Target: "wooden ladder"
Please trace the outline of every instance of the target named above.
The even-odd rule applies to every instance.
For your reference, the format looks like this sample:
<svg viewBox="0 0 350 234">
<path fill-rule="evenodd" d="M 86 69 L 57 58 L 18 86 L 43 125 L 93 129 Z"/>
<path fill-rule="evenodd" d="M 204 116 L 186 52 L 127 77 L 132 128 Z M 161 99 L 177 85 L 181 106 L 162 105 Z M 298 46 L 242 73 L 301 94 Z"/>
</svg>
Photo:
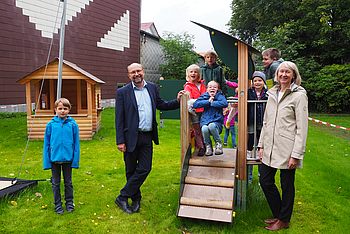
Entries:
<svg viewBox="0 0 350 234">
<path fill-rule="evenodd" d="M 181 179 L 181 186 L 177 216 L 191 218 L 227 222 L 231 223 L 233 219 L 234 199 L 235 169 L 236 150 L 234 149 L 224 148 L 224 154 L 220 155 L 207 156 L 199 157 L 191 155 L 190 148 L 187 152 L 183 165 Z"/>
</svg>

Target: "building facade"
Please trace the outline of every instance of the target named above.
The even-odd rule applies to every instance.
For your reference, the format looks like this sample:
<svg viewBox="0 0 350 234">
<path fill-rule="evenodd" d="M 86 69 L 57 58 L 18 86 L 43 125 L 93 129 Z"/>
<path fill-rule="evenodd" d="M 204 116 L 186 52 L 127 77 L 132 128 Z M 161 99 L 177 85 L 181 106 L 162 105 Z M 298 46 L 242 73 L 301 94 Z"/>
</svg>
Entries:
<svg viewBox="0 0 350 234">
<path fill-rule="evenodd" d="M 68 60 L 107 83 L 102 86 L 102 99 L 114 99 L 117 83 L 123 83 L 128 82 L 126 67 L 133 62 L 140 62 L 140 22 L 141 0 L 68 0 L 65 27 L 64 59 Z M 60 22 L 64 3 L 59 0 L 1 0 L 0 5 L 0 25 L 1 29 L 0 38 L 0 106 L 9 105 L 16 105 L 25 103 L 25 89 L 17 81 L 58 56 L 59 44 Z M 49 54 L 49 47 L 53 48 Z"/>
<path fill-rule="evenodd" d="M 140 59 L 145 71 L 145 79 L 154 82 L 158 82 L 161 75 L 159 68 L 160 64 L 164 63 L 164 54 L 161 47 L 160 42 L 161 37 L 158 33 L 154 23 L 141 23 L 140 32 Z"/>
</svg>

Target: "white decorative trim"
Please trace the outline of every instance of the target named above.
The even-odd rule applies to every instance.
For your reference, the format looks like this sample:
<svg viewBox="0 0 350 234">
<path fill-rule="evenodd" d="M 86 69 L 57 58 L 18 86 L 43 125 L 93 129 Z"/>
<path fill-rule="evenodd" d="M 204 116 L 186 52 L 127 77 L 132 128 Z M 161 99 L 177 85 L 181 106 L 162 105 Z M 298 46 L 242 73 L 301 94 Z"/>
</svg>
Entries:
<svg viewBox="0 0 350 234">
<path fill-rule="evenodd" d="M 126 10 L 126 11 L 114 25 L 105 35 L 104 33 L 104 37 L 100 39 L 101 40 L 97 42 L 97 47 L 99 47 L 120 51 L 124 51 L 124 48 L 130 48 L 130 14 L 129 10 Z"/>
<path fill-rule="evenodd" d="M 54 33 L 58 33 L 58 29 L 60 28 L 62 14 L 63 8 L 63 1 L 60 5 L 60 0 L 16 0 L 16 6 L 22 9 L 23 15 L 29 16 L 29 21 L 35 24 L 35 28 L 40 31 L 43 37 L 52 38 Z M 86 5 L 88 5 L 94 0 L 69 0 L 67 3 L 66 16 L 66 20 L 65 24 L 68 25 L 68 21 L 72 21 L 73 17 L 77 17 L 77 14 L 82 12 L 80 10 L 85 9 Z M 58 6 L 60 6 L 56 27 L 55 25 Z"/>
</svg>

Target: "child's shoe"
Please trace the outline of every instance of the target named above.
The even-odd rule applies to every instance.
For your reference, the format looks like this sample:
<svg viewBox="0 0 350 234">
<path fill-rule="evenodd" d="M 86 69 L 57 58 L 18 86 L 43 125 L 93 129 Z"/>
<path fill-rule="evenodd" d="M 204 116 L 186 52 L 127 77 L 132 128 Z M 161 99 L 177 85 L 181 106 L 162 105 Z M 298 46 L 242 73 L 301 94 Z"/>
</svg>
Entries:
<svg viewBox="0 0 350 234">
<path fill-rule="evenodd" d="M 213 154 L 213 150 L 211 145 L 209 144 L 206 145 L 206 150 L 205 155 L 208 156 L 212 156 Z"/>
<path fill-rule="evenodd" d="M 247 160 L 255 160 L 254 155 L 253 156 L 252 151 L 247 151 Z"/>
<path fill-rule="evenodd" d="M 62 215 L 64 212 L 64 211 L 61 205 L 59 205 L 55 207 L 55 210 L 56 214 Z"/>
<path fill-rule="evenodd" d="M 215 155 L 219 155 L 223 154 L 223 148 L 221 143 L 220 142 L 216 142 L 215 153 Z"/>
<path fill-rule="evenodd" d="M 226 146 L 227 146 L 227 142 L 224 142 L 223 145 Z"/>
<path fill-rule="evenodd" d="M 198 156 L 200 157 L 205 155 L 205 151 L 206 152 L 205 148 L 199 148 L 197 155 Z"/>
<path fill-rule="evenodd" d="M 66 209 L 68 213 L 69 211 L 69 213 L 74 211 L 74 204 L 72 203 L 66 203 Z"/>
</svg>

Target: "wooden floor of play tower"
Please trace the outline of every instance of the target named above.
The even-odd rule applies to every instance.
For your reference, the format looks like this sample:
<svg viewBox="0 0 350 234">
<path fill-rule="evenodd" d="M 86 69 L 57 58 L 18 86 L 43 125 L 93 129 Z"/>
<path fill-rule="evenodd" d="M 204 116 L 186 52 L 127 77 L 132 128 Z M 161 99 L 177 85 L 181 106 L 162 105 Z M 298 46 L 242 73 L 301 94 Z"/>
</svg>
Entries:
<svg viewBox="0 0 350 234">
<path fill-rule="evenodd" d="M 183 191 L 179 203 L 178 216 L 182 217 L 209 220 L 224 222 L 232 222 L 233 218 L 234 200 L 235 165 L 236 149 L 224 148 L 224 154 L 220 155 L 214 155 L 209 157 L 205 156 L 201 157 L 193 156 L 189 159 L 187 174 L 185 177 Z"/>
</svg>

